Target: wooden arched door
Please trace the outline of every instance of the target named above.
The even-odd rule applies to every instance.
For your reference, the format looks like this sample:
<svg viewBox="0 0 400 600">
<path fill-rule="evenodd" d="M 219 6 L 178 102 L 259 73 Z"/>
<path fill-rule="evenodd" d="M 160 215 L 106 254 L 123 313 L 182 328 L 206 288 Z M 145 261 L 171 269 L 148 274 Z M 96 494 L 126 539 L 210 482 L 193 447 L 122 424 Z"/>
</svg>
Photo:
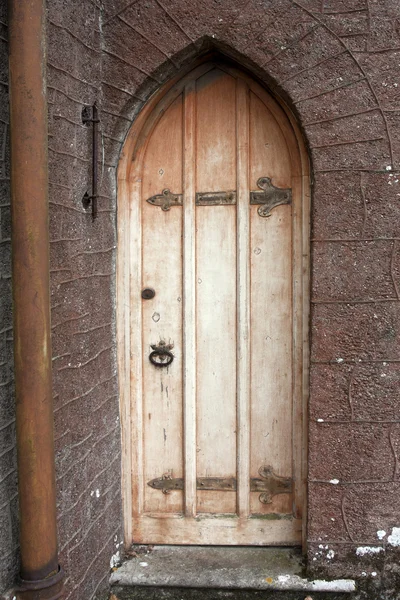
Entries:
<svg viewBox="0 0 400 600">
<path fill-rule="evenodd" d="M 307 174 L 298 134 L 288 116 L 262 87 L 240 71 L 211 61 L 194 70 L 150 102 L 138 118 L 129 135 L 119 169 L 119 236 L 118 299 L 121 389 L 123 424 L 125 513 L 127 542 L 170 544 L 267 544 L 293 545 L 301 543 L 304 484 L 304 405 L 307 343 L 308 235 Z"/>
</svg>

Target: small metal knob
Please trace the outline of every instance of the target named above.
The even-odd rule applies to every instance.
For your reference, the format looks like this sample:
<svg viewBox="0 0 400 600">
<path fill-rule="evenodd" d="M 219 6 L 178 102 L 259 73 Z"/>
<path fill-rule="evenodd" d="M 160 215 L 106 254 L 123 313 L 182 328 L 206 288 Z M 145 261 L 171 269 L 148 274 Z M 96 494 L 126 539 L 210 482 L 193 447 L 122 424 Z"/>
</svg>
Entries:
<svg viewBox="0 0 400 600">
<path fill-rule="evenodd" d="M 144 288 L 141 293 L 141 297 L 146 300 L 151 299 L 155 297 L 155 290 L 151 288 Z"/>
</svg>

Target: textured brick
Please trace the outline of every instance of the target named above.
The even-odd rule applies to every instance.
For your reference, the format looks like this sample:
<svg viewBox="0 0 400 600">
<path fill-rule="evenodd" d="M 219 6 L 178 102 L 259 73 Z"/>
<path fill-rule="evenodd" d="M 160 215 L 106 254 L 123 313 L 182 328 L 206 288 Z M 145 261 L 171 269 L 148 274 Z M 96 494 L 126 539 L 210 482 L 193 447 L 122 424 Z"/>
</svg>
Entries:
<svg viewBox="0 0 400 600">
<path fill-rule="evenodd" d="M 324 14 L 321 18 L 322 22 L 332 31 L 339 36 L 346 36 L 368 32 L 369 27 L 368 12 L 366 11 L 360 11 L 358 12 L 354 12 L 334 14 L 335 13 Z"/>
<path fill-rule="evenodd" d="M 396 172 L 387 172 L 385 173 L 362 173 L 362 187 L 364 191 L 365 198 L 366 216 L 363 234 L 366 237 L 400 237 L 400 173 Z"/>
<path fill-rule="evenodd" d="M 384 109 L 395 109 L 399 107 L 400 99 L 400 50 L 390 50 L 386 52 L 366 54 L 359 55 L 358 60 L 369 80 L 381 106 Z"/>
<path fill-rule="evenodd" d="M 389 363 L 384 361 L 374 364 L 314 364 L 311 368 L 310 419 L 315 420 L 322 419 L 323 421 L 336 420 L 348 421 L 352 420 L 381 421 L 394 422 L 398 420 L 398 391 L 400 387 L 400 367 L 398 363 Z"/>
<path fill-rule="evenodd" d="M 375 304 L 322 304 L 314 305 L 312 309 L 312 359 L 317 360 L 329 361 L 346 360 L 400 360 L 400 334 L 399 330 L 400 314 L 400 301 Z"/>
<path fill-rule="evenodd" d="M 136 67 L 125 62 L 119 57 L 106 52 L 102 54 L 103 73 L 102 75 L 104 83 L 121 90 L 129 94 L 137 93 L 137 89 L 147 80 L 146 74 L 141 71 Z M 156 81 L 152 79 L 153 91 L 158 87 Z"/>
<path fill-rule="evenodd" d="M 172 56 L 187 46 L 188 42 L 188 37 L 177 24 L 160 6 L 155 0 L 151 0 L 144 3 L 136 3 L 129 7 L 120 17 L 123 21 L 131 24 L 135 31 L 144 38 L 151 40 L 152 44 L 163 52 L 167 56 Z"/>
<path fill-rule="evenodd" d="M 347 300 L 366 300 L 388 298 L 396 299 L 396 290 L 393 280 L 393 263 L 400 264 L 400 248 L 394 247 L 391 241 L 381 241 L 377 242 L 354 242 L 332 243 L 327 242 L 314 244 L 312 256 L 313 264 L 313 299 L 318 301 Z M 400 282 L 400 273 L 396 273 L 396 279 Z"/>
<path fill-rule="evenodd" d="M 0 63 L 0 80 L 2 83 L 2 85 L 7 84 L 8 80 L 8 61 L 3 59 Z M 2 39 L 0 39 L 0 56 L 7 56 L 7 44 L 6 40 Z"/>
<path fill-rule="evenodd" d="M 324 119 L 331 119 L 353 113 L 359 113 L 376 107 L 377 103 L 375 97 L 368 84 L 364 79 L 355 83 L 338 88 L 318 97 L 301 99 L 297 101 L 297 107 L 304 121 L 305 127 L 308 122 L 312 122 Z"/>
<path fill-rule="evenodd" d="M 391 17 L 375 17 L 371 22 L 371 29 L 368 42 L 368 50 L 371 52 L 391 48 L 399 48 L 400 44 L 400 32 L 399 21 L 394 19 Z"/>
<path fill-rule="evenodd" d="M 400 506 L 400 482 L 397 481 L 375 485 L 369 484 L 346 486 L 344 493 L 345 497 L 344 512 L 349 531 L 354 541 L 362 541 L 366 545 L 376 545 L 385 544 L 387 549 L 389 549 L 388 538 L 392 531 L 393 526 L 397 526 Z M 378 532 L 385 532 L 387 535 L 380 534 L 383 538 L 379 539 Z"/>
<path fill-rule="evenodd" d="M 111 19 L 118 14 L 123 12 L 132 2 L 132 0 L 109 0 L 104 6 L 104 12 L 106 16 L 105 22 Z"/>
<path fill-rule="evenodd" d="M 388 112 L 385 116 L 388 129 L 388 133 L 391 139 L 393 155 L 393 168 L 400 171 L 400 110 L 396 112 Z"/>
<path fill-rule="evenodd" d="M 0 210 L 0 225 L 1 229 L 0 240 L 4 241 L 11 239 L 11 216 L 9 207 L 3 206 Z"/>
<path fill-rule="evenodd" d="M 339 41 L 329 32 L 324 28 L 320 26 L 314 26 L 311 32 L 302 39 L 294 46 L 282 52 L 275 58 L 268 62 L 268 71 L 278 79 L 285 79 L 296 74 L 298 71 L 309 68 L 323 60 L 336 55 L 343 49 Z"/>
<path fill-rule="evenodd" d="M 384 570 L 383 568 L 382 579 L 384 592 L 388 598 L 395 598 L 400 588 L 400 553 L 399 548 L 388 545 L 386 548 Z"/>
<path fill-rule="evenodd" d="M 350 143 L 354 142 L 371 139 L 387 138 L 384 119 L 381 113 L 377 108 L 361 114 L 347 116 L 314 124 L 308 126 L 308 136 L 311 147 L 316 146 L 322 146 L 336 143 L 339 144 L 349 144 L 352 152 L 359 155 L 363 148 L 362 143 L 359 148 L 358 146 Z M 344 146 L 337 149 L 345 153 L 349 150 Z M 342 161 L 341 156 L 335 165 L 339 166 Z M 347 164 L 346 168 L 352 165 Z"/>
<path fill-rule="evenodd" d="M 341 39 L 345 46 L 350 52 L 355 53 L 362 52 L 366 52 L 368 48 L 369 36 L 367 33 L 362 35 L 360 34 L 358 35 L 342 37 Z"/>
<path fill-rule="evenodd" d="M 104 93 L 102 105 L 102 109 L 112 113 L 117 114 L 123 113 L 127 111 L 127 106 L 134 103 L 138 102 L 137 98 L 136 98 L 126 91 L 118 88 L 103 81 L 103 89 Z"/>
<path fill-rule="evenodd" d="M 323 0 L 323 13 L 343 13 L 345 16 L 348 11 L 363 10 L 368 10 L 368 4 L 367 0 Z"/>
<path fill-rule="evenodd" d="M 384 544 L 388 552 L 387 539 L 397 521 L 393 514 L 399 514 L 399 501 L 400 484 L 397 480 L 393 482 L 376 484 L 368 483 L 350 485 L 310 483 L 309 497 L 311 517 L 310 524 L 310 537 L 312 542 L 324 540 L 331 542 L 359 542 L 358 546 L 380 546 Z"/>
<path fill-rule="evenodd" d="M 357 553 L 357 549 L 363 544 L 351 543 L 345 544 L 325 543 L 325 545 L 322 540 L 317 542 L 313 542 L 308 545 L 308 571 L 310 576 L 316 579 L 322 579 L 330 577 L 335 578 L 354 578 L 361 579 L 361 586 L 366 592 L 366 598 L 378 598 L 381 590 L 381 578 L 384 567 L 385 552 L 381 551 L 367 553 L 361 557 Z M 382 548 L 382 545 L 377 545 L 376 548 Z"/>
<path fill-rule="evenodd" d="M 310 375 L 310 397 L 309 401 L 310 419 L 315 420 L 319 419 L 326 420 L 342 420 L 349 421 L 352 415 L 351 404 L 351 396 L 349 399 L 349 394 L 351 375 L 354 366 L 345 364 L 315 364 L 311 366 Z"/>
<path fill-rule="evenodd" d="M 52 25 L 57 25 L 59 29 L 65 29 L 82 43 L 90 47 L 95 48 L 98 44 L 99 23 L 100 7 L 96 8 L 94 3 L 90 10 L 82 10 L 82 0 L 70 0 L 68 3 L 63 0 L 52 0 L 48 5 L 48 14 L 49 20 Z M 107 1 L 107 5 L 111 2 Z"/>
<path fill-rule="evenodd" d="M 301 5 L 306 9 L 313 13 L 319 14 L 322 10 L 322 5 L 321 0 L 302 0 Z"/>
<path fill-rule="evenodd" d="M 195 5 L 191 5 L 180 0 L 170 0 L 166 2 L 163 0 L 161 4 L 176 23 L 177 22 L 189 41 L 195 41 L 204 36 L 208 36 L 212 35 L 219 37 L 220 32 L 239 20 L 243 15 L 241 0 L 235 0 L 231 3 L 214 2 L 207 0 L 197 0 Z M 259 14 L 264 12 L 263 7 L 257 6 L 257 2 L 251 0 L 247 7 L 247 13 L 252 15 L 254 10 Z"/>
<path fill-rule="evenodd" d="M 375 17 L 383 16 L 400 17 L 400 7 L 397 0 L 369 0 L 369 9 L 371 16 Z"/>
<path fill-rule="evenodd" d="M 72 122 L 81 125 L 81 115 L 82 105 L 91 104 L 98 98 L 98 90 L 97 86 L 75 78 L 71 79 L 68 74 L 48 64 L 48 98 L 53 107 L 54 114 L 65 118 L 69 118 Z"/>
<path fill-rule="evenodd" d="M 359 79 L 362 75 L 360 67 L 350 54 L 341 49 L 338 55 L 326 59 L 319 63 L 296 74 L 283 83 L 284 86 L 293 99 L 303 98 L 309 96 L 314 96 L 322 92 L 326 92 L 339 86 L 349 84 Z"/>
<path fill-rule="evenodd" d="M 354 416 L 355 419 L 378 420 L 385 420 L 394 421 L 398 420 L 399 414 L 400 366 L 398 363 L 386 363 L 385 362 L 372 365 L 356 365 L 352 373 L 351 392 L 351 398 Z"/>
<path fill-rule="evenodd" d="M 312 154 L 314 166 L 317 171 L 341 169 L 353 169 L 384 170 L 387 165 L 391 163 L 390 148 L 386 136 L 370 141 L 360 141 L 344 144 L 323 146 L 312 149 Z"/>
<path fill-rule="evenodd" d="M 104 26 L 104 38 L 105 49 L 123 59 L 148 75 L 152 73 L 158 65 L 166 61 L 167 57 L 144 38 L 140 36 L 125 23 L 117 18 L 113 22 L 112 26 Z"/>
<path fill-rule="evenodd" d="M 220 34 L 222 39 L 248 56 L 258 64 L 268 63 L 275 55 L 279 55 L 292 45 L 303 38 L 315 25 L 313 19 L 303 10 L 287 0 L 279 0 L 266 3 L 252 2 L 243 10 L 239 12 L 231 25 L 222 30 Z M 250 44 L 249 40 L 257 38 L 257 44 Z M 268 73 L 273 74 L 268 66 Z"/>
<path fill-rule="evenodd" d="M 312 209 L 312 236 L 317 239 L 338 238 L 362 238 L 365 216 L 365 211 L 361 185 L 361 177 L 359 172 L 343 172 L 321 173 L 316 174 L 314 183 Z"/>
<path fill-rule="evenodd" d="M 330 550 L 325 548 L 325 543 L 338 542 L 347 542 L 352 541 L 346 528 L 347 524 L 343 517 L 343 501 L 347 490 L 346 486 L 327 484 L 314 483 L 310 482 L 308 492 L 309 514 L 309 523 L 308 528 L 309 542 L 325 542 L 323 550 Z"/>
<path fill-rule="evenodd" d="M 309 466 L 309 477 L 313 480 L 338 480 L 342 482 L 355 482 L 369 480 L 378 481 L 388 481 L 392 480 L 396 464 L 389 437 L 391 427 L 386 424 L 364 424 L 350 423 L 346 424 L 310 423 Z"/>
</svg>

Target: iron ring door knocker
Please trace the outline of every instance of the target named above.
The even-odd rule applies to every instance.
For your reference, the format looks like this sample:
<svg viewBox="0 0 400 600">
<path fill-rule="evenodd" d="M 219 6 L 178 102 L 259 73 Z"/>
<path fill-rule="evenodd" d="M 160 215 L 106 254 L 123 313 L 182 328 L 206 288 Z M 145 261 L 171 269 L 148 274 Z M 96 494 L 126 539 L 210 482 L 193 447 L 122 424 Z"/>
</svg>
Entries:
<svg viewBox="0 0 400 600">
<path fill-rule="evenodd" d="M 174 361 L 174 356 L 171 351 L 173 347 L 173 344 L 167 344 L 163 341 L 160 341 L 159 344 L 151 345 L 152 351 L 149 356 L 150 361 L 155 367 L 162 368 L 167 367 Z"/>
</svg>

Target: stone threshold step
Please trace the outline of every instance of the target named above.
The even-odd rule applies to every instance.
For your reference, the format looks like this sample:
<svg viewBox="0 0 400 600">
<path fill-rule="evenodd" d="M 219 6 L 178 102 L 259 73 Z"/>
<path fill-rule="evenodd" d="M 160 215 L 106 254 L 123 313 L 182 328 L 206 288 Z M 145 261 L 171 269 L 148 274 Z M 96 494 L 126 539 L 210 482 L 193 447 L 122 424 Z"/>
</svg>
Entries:
<svg viewBox="0 0 400 600">
<path fill-rule="evenodd" d="M 266 591 L 236 590 L 177 588 L 166 588 L 143 586 L 127 587 L 117 586 L 113 586 L 109 600 L 349 600 L 353 598 L 353 594 L 346 593 L 326 592 L 313 592 L 311 596 L 309 593 L 296 591 L 280 591 L 274 590 Z"/>
<path fill-rule="evenodd" d="M 319 598 L 349 598 L 349 594 L 355 591 L 355 582 L 351 580 L 340 580 L 328 581 L 307 579 L 304 575 L 303 557 L 299 549 L 291 548 L 279 548 L 203 546 L 163 546 L 145 547 L 131 548 L 132 557 L 111 574 L 110 583 L 117 600 L 151 598 L 155 591 L 149 588 L 158 588 L 164 594 L 153 597 L 171 599 L 179 598 L 178 589 L 186 589 L 185 595 L 179 597 L 196 600 L 202 598 L 246 598 L 246 596 L 224 596 L 215 595 L 216 591 L 240 590 L 250 592 L 261 592 L 260 598 L 305 599 L 309 594 L 312 600 Z M 206 590 L 213 591 L 214 595 L 205 594 Z M 167 588 L 176 588 L 173 592 Z M 192 596 L 187 594 L 190 589 Z M 292 591 L 298 594 L 292 596 Z M 278 594 L 270 595 L 273 591 Z"/>
</svg>

